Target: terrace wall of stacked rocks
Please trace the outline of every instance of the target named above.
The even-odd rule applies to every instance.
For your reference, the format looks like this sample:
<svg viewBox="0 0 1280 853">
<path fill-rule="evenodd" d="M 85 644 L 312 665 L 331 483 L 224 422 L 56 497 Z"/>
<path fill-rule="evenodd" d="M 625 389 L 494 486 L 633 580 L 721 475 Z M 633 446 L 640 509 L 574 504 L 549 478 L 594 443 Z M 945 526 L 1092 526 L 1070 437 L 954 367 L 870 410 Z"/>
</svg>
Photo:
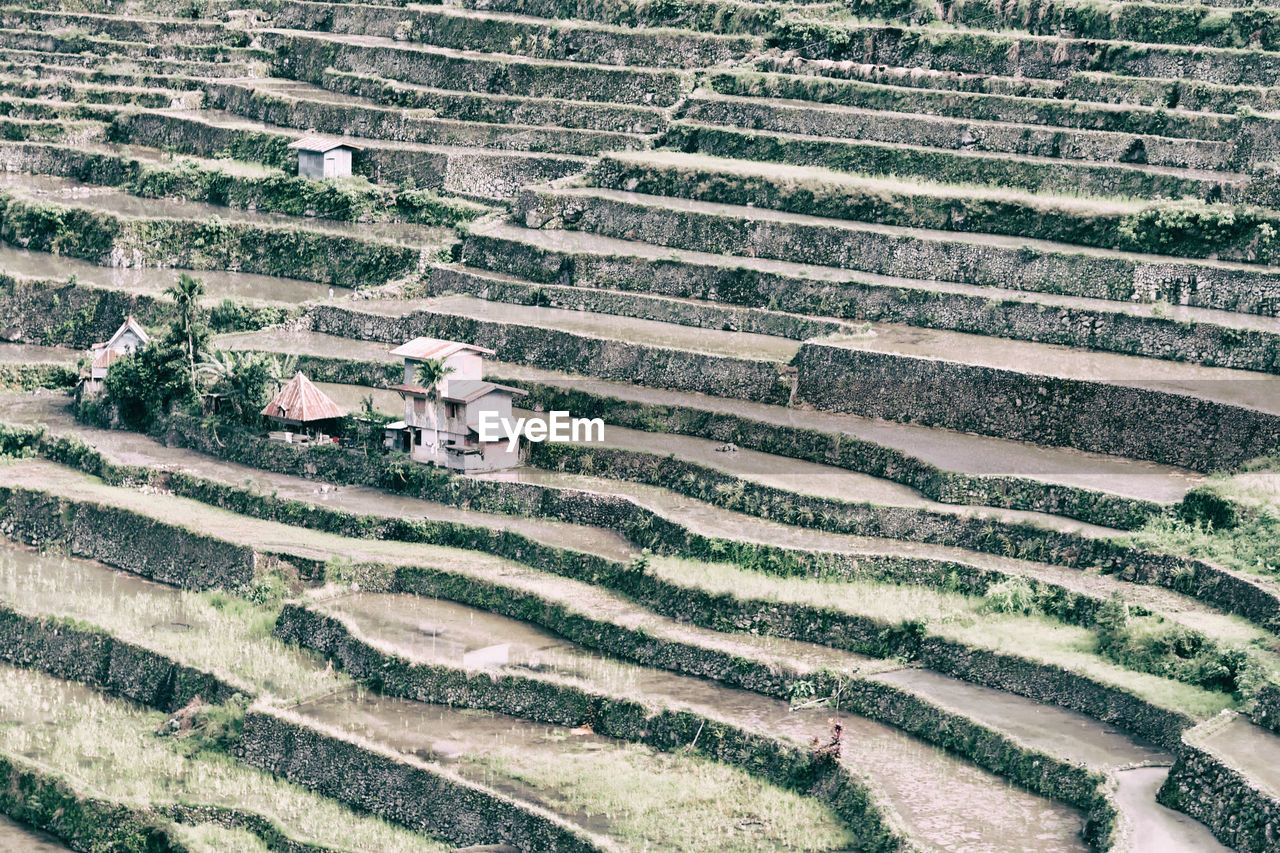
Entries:
<svg viewBox="0 0 1280 853">
<path fill-rule="evenodd" d="M 1130 530 L 1141 525 L 1164 508 L 1157 503 L 1070 486 L 1005 475 L 973 475 L 946 470 L 897 450 L 849 435 L 768 422 L 731 414 L 671 404 L 665 405 L 628 401 L 572 389 L 504 377 L 499 368 L 496 379 L 526 391 L 525 407 L 543 411 L 564 410 L 627 428 L 695 436 L 764 452 L 853 470 L 905 484 L 938 501 L 1040 511 L 1079 519 L 1107 527 Z"/>
<path fill-rule="evenodd" d="M 320 84 L 327 69 L 375 75 L 428 87 L 488 93 L 560 98 L 569 100 L 668 107 L 677 102 L 689 83 L 688 75 L 673 70 L 612 67 L 581 64 L 513 60 L 510 56 L 452 55 L 410 47 L 403 43 L 363 44 L 342 40 L 268 31 L 262 36 L 265 43 L 276 52 L 276 69 L 285 77 Z"/>
<path fill-rule="evenodd" d="M 1280 444 L 1280 416 L 1197 398 L 1125 385 L 1022 373 L 978 365 L 865 351 L 817 342 L 805 342 L 796 360 L 799 376 L 796 396 L 820 409 L 909 422 L 1151 460 L 1201 471 L 1212 471 L 1272 453 Z"/>
<path fill-rule="evenodd" d="M 358 636 L 345 620 L 298 605 L 286 605 L 277 624 L 277 635 L 339 660 L 346 671 L 381 692 L 428 702 L 503 712 L 556 725 L 590 725 L 596 733 L 670 750 L 700 741 L 709 756 L 743 767 L 783 785 L 805 789 L 829 801 L 874 849 L 899 845 L 856 784 L 817 764 L 809 753 L 688 710 L 649 707 L 639 701 L 590 692 L 578 686 L 547 679 L 507 676 L 500 678 L 439 665 L 415 664 L 378 648 Z M 824 693 L 834 678 L 846 707 L 946 747 L 1037 792 L 1081 808 L 1090 814 L 1085 836 L 1095 844 L 1109 835 L 1116 816 L 1102 792 L 1103 777 L 1028 748 L 960 714 L 943 710 L 886 683 L 810 672 L 805 677 Z M 411 568 L 397 572 L 393 587 L 418 594 L 466 600 L 496 612 L 535 614 L 532 620 L 586 645 L 624 658 L 660 660 L 659 666 L 679 672 L 699 674 L 730 683 L 742 683 L 742 670 L 751 663 L 700 647 L 681 645 L 609 624 L 592 623 L 576 613 L 552 615 L 553 605 L 499 589 L 482 590 L 483 583 Z M 794 674 L 779 673 L 756 663 L 765 678 L 747 688 L 785 699 Z"/>
<path fill-rule="evenodd" d="M 454 225 L 478 217 L 487 208 L 418 191 L 399 191 L 374 184 L 355 187 L 315 181 L 283 173 L 251 176 L 235 175 L 215 166 L 168 167 L 124 155 L 59 146 L 22 143 L 4 143 L 0 145 L 0 167 L 7 171 L 54 175 L 92 184 L 120 187 L 131 194 L 148 198 L 181 199 L 240 209 L 344 221 L 405 221 L 436 225 Z"/>
<path fill-rule="evenodd" d="M 722 552 L 725 542 L 713 547 L 712 541 L 628 500 L 603 495 L 499 481 L 467 481 L 424 474 L 419 466 L 371 464 L 368 456 L 341 452 L 301 454 L 297 449 L 265 441 L 225 441 L 216 445 L 195 421 L 176 418 L 170 421 L 169 441 L 251 466 L 339 483 L 373 485 L 423 498 L 485 510 L 551 518 L 616 530 L 641 547 L 658 547 L 703 558 Z M 1255 580 L 1205 562 L 1123 546 L 1107 540 L 1055 532 L 1028 525 L 1005 525 L 984 520 L 921 515 L 918 510 L 852 505 L 838 507 L 850 519 L 848 531 L 872 536 L 877 530 L 919 541 L 937 542 L 1080 567 L 1098 567 L 1133 582 L 1163 586 L 1193 596 L 1266 627 L 1280 623 L 1280 596 Z M 837 507 L 815 498 L 808 506 L 796 506 L 801 497 L 789 492 L 770 497 L 763 488 L 760 503 L 751 505 L 764 517 L 792 524 L 814 523 Z M 806 573 L 824 565 L 846 574 L 849 562 L 798 561 L 785 549 L 757 545 L 744 548 L 742 558 L 754 565 L 777 565 Z M 955 566 L 948 564 L 920 572 L 918 567 L 909 570 L 914 582 L 944 579 Z M 684 478 L 659 476 L 653 482 L 676 489 Z M 290 514 L 290 521 L 307 523 L 310 513 Z M 653 460 L 629 458 L 626 465 L 650 465 Z M 913 560 L 884 561 L 912 567 Z M 608 465 L 594 473 L 608 475 Z M 971 572 L 961 571 L 961 577 L 974 577 Z M 968 582 L 985 589 L 976 578 Z M 568 461 L 571 451 L 560 451 Z"/>
<path fill-rule="evenodd" d="M 142 517 L 108 505 L 66 500 L 55 496 L 0 485 L 0 533 L 36 547 L 44 544 L 65 546 L 74 555 L 98 560 L 159 581 L 195 589 L 242 587 L 254 578 L 256 559 L 252 549 Z"/>
<path fill-rule="evenodd" d="M 1273 731 L 1280 732 L 1280 687 L 1266 685 L 1259 689 L 1256 694 L 1254 707 L 1251 713 L 1252 720 L 1257 724 Z"/>
<path fill-rule="evenodd" d="M 710 355 L 574 334 L 551 329 L 427 311 L 394 316 L 366 313 L 340 306 L 318 305 L 309 314 L 313 330 L 350 338 L 397 343 L 419 336 L 466 341 L 500 351 L 505 360 L 561 370 L 574 370 L 585 364 L 603 378 L 769 403 L 785 403 L 791 397 L 791 382 L 784 365 L 769 362 Z"/>
<path fill-rule="evenodd" d="M 770 603 L 732 598 L 669 582 L 608 559 L 549 546 L 515 533 L 441 522 L 394 520 L 362 516 L 292 500 L 284 500 L 174 472 L 164 479 L 173 492 L 239 513 L 343 535 L 440 544 L 492 553 L 522 561 L 536 568 L 618 589 L 668 616 L 718 630 L 732 624 L 736 629 L 829 645 L 863 654 L 927 659 L 931 668 L 952 672 L 980 684 L 989 684 L 1116 722 L 1127 713 L 1129 730 L 1161 745 L 1169 745 L 1191 721 L 1177 713 L 1159 709 L 1123 689 L 1106 685 L 1061 669 L 918 634 L 910 625 L 894 625 L 879 619 L 807 605 Z M 594 516 L 574 511 L 570 517 L 579 523 L 622 529 L 609 521 L 608 514 L 637 509 L 633 503 L 586 493 L 555 494 L 544 489 L 541 496 L 563 499 L 565 506 L 595 508 Z M 78 508 L 95 505 L 53 499 L 21 490 L 12 490 L 21 505 L 38 504 L 52 512 L 62 505 Z M 53 458 L 75 447 L 59 439 L 49 443 L 33 433 L 16 441 L 33 441 Z M 134 473 L 99 459 L 84 458 L 87 468 L 119 478 Z M 508 493 L 502 507 L 469 504 L 488 511 L 520 512 Z M 171 528 L 181 535 L 193 536 L 180 528 Z"/>
<path fill-rule="evenodd" d="M 389 145 L 368 146 L 353 155 L 353 173 L 393 185 L 409 184 L 421 190 L 434 192 L 444 190 L 503 201 L 523 186 L 547 182 L 581 172 L 590 164 L 586 158 L 569 156 L 514 156 L 476 149 L 454 149 Z M 136 111 L 115 116 L 107 132 L 109 137 L 123 142 L 172 147 L 176 152 L 195 156 L 212 157 L 225 155 L 282 169 L 292 168 L 295 159 L 287 146 L 298 137 L 298 131 L 286 128 L 268 129 L 215 122 L 196 114 L 185 115 L 151 111 Z"/>
<path fill-rule="evenodd" d="M 661 196 L 690 198 L 731 205 L 750 205 L 804 215 L 944 231 L 998 234 L 1083 246 L 1191 258 L 1207 257 L 1253 263 L 1270 261 L 1274 247 L 1269 236 L 1280 223 L 1280 214 L 1262 209 L 1240 210 L 1216 223 L 1165 223 L 1156 214 L 1160 205 L 1149 205 L 1133 210 L 1089 209 L 1023 195 L 962 195 L 937 186 L 859 184 L 819 170 L 780 176 L 769 174 L 767 167 L 750 172 L 731 171 L 727 165 L 701 159 L 650 162 L 605 154 L 590 175 L 595 186 Z M 734 151 L 722 155 L 742 160 L 777 160 L 781 158 Z M 934 167 L 922 170 L 936 181 L 947 181 L 947 176 Z M 885 172 L 869 164 L 856 169 L 864 175 Z M 806 155 L 795 158 L 807 165 L 825 165 Z"/>
<path fill-rule="evenodd" d="M 588 725 L 598 734 L 670 751 L 701 740 L 703 753 L 789 788 L 806 791 L 826 799 L 871 850 L 910 849 L 884 820 L 863 785 L 838 767 L 822 766 L 805 750 L 694 712 L 652 707 L 641 701 L 613 697 L 549 679 L 473 672 L 452 667 L 415 663 L 377 649 L 351 634 L 351 627 L 338 618 L 295 605 L 286 605 L 277 624 L 277 636 L 309 647 L 339 662 L 346 671 L 380 692 L 426 702 L 500 712 L 554 725 L 573 727 Z"/>
<path fill-rule="evenodd" d="M 1280 347 L 1275 336 L 1259 330 L 1229 328 L 1203 323 L 1188 324 L 1166 317 L 1131 313 L 1120 308 L 1103 310 L 941 290 L 881 284 L 869 279 L 833 282 L 819 278 L 809 279 L 750 268 L 746 262 L 697 264 L 681 260 L 554 250 L 480 231 L 467 235 L 462 257 L 469 266 L 511 273 L 535 283 L 573 286 L 577 297 L 584 288 L 611 288 L 670 297 L 703 299 L 714 302 L 860 321 L 890 322 L 1022 340 L 1081 347 L 1163 359 L 1270 372 L 1280 372 Z M 452 274 L 442 286 L 460 287 Z M 543 293 L 555 298 L 549 287 Z"/>
<path fill-rule="evenodd" d="M 0 332 L 3 341 L 87 349 L 93 344 L 107 340 L 116 332 L 124 318 L 132 316 L 145 326 L 156 326 L 170 321 L 173 316 L 173 303 L 166 298 L 77 282 L 22 279 L 0 274 L 0 305 L 9 324 Z M 297 315 L 295 310 L 282 306 L 238 302 L 230 321 L 235 329 L 252 330 L 283 322 Z M 73 377 L 70 382 L 43 386 L 48 387 L 75 386 Z M 223 319 L 209 317 L 222 330 Z"/>
<path fill-rule="evenodd" d="M 514 842 L 522 849 L 546 851 L 550 853 L 603 853 L 607 848 L 581 830 L 556 817 L 521 804 L 497 792 L 488 791 L 407 756 L 398 755 L 320 728 L 284 710 L 260 707 L 247 712 L 236 754 L 245 762 L 347 804 L 450 841 L 460 846 Z"/>
<path fill-rule="evenodd" d="M 105 692 L 165 711 L 176 711 L 197 698 L 218 705 L 237 694 L 246 695 L 250 690 L 212 674 L 180 664 L 144 646 L 122 640 L 106 632 L 62 620 L 25 614 L 0 604 L 0 658 L 16 666 L 40 670 L 60 678 L 85 683 Z"/>
<path fill-rule="evenodd" d="M 0 755 L 0 811 L 14 819 L 63 839 L 74 849 L 96 849 L 144 850 L 150 853 L 187 853 L 185 846 L 170 834 L 156 817 L 142 810 L 82 794 L 76 791 L 69 781 L 30 764 Z"/>
<path fill-rule="evenodd" d="M 1192 732 L 1176 750 L 1176 761 L 1158 795 L 1159 803 L 1187 814 L 1209 827 L 1222 842 L 1243 853 L 1263 853 L 1274 848 L 1280 828 L 1280 802 L 1263 792 L 1256 783 L 1228 765 L 1209 750 L 1197 745 Z"/>
<path fill-rule="evenodd" d="M 1212 266 L 1192 262 L 1025 247 L 1015 248 L 965 241 L 961 235 L 945 240 L 910 235 L 850 229 L 835 221 L 788 221 L 771 218 L 745 220 L 731 213 L 714 214 L 648 205 L 598 194 L 564 193 L 532 188 L 523 190 L 514 203 L 514 218 L 528 227 L 579 230 L 689 250 L 745 257 L 755 256 L 926 280 L 947 278 L 964 284 L 1080 296 L 1123 302 L 1157 301 L 1273 316 L 1280 307 L 1280 277 L 1270 272 Z"/>
<path fill-rule="evenodd" d="M 0 192 L 3 220 L 0 226 L 0 239 L 28 249 L 60 253 L 108 266 L 117 257 L 153 266 L 175 267 L 191 270 L 233 270 L 340 284 L 355 280 L 381 283 L 416 269 L 427 249 L 293 227 L 266 226 L 245 222 L 214 220 L 199 221 L 166 217 L 136 218 L 33 200 L 10 193 Z"/>
<path fill-rule="evenodd" d="M 847 25 L 793 19 L 779 24 L 769 41 L 774 46 L 789 49 L 808 59 L 827 59 L 970 74 L 1062 80 L 1079 71 L 1103 72 L 1125 77 L 1154 78 L 1171 81 L 1187 79 L 1222 85 L 1268 86 L 1280 68 L 1280 59 L 1273 52 L 1254 50 L 1223 50 L 1196 47 L 1102 42 L 974 31 L 936 30 L 859 23 Z"/>
</svg>

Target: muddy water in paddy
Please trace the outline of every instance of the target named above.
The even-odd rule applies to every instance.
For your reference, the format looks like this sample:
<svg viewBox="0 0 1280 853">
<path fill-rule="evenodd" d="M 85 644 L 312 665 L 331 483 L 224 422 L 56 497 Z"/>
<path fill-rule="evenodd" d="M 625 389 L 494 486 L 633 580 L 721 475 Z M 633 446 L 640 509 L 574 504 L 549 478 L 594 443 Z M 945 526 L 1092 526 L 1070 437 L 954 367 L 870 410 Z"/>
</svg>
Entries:
<svg viewBox="0 0 1280 853">
<path fill-rule="evenodd" d="M 60 840 L 16 822 L 4 815 L 0 815 L 0 853 L 59 853 L 72 849 L 63 844 Z"/>
<path fill-rule="evenodd" d="M 105 611 L 133 611 L 147 616 L 137 628 L 180 632 L 199 631 L 200 626 L 183 603 L 181 592 L 176 588 L 153 582 L 130 573 L 114 570 L 100 563 L 54 554 L 45 554 L 0 537 L 0 599 L 24 612 L 80 618 L 90 618 Z"/>
<path fill-rule="evenodd" d="M 148 437 L 126 431 L 97 429 L 79 424 L 70 416 L 65 396 L 45 394 L 0 394 L 4 420 L 13 423 L 44 423 L 59 433 L 78 436 L 119 462 L 185 471 L 237 486 L 250 485 L 262 492 L 274 490 L 281 496 L 355 512 L 378 515 L 455 521 L 517 531 L 538 541 L 621 560 L 630 559 L 638 549 L 614 531 L 572 523 L 468 510 L 362 487 L 331 488 L 303 478 L 267 472 L 176 447 L 166 447 Z M 831 533 L 781 524 L 720 508 L 656 487 L 524 468 L 518 475 L 523 481 L 623 495 L 701 534 L 789 547 L 854 554 L 905 555 L 974 564 L 1059 584 L 1080 592 L 1103 597 L 1118 589 L 1131 601 L 1168 615 L 1181 623 L 1236 642 L 1249 642 L 1259 631 L 1240 619 L 1224 615 L 1198 601 L 1158 587 L 1125 583 L 1112 576 L 1030 562 L 945 546 Z M 367 390 L 357 386 L 325 386 L 353 406 Z M 383 403 L 392 406 L 399 401 L 383 396 Z"/>
<path fill-rule="evenodd" d="M 711 468 L 761 485 L 839 501 L 919 508 L 947 515 L 977 516 L 1015 523 L 1021 522 L 1094 536 L 1116 535 L 1119 531 L 1046 513 L 942 503 L 925 498 L 913 488 L 885 479 L 842 468 L 746 449 L 729 452 L 719 451 L 724 443 L 691 436 L 662 434 L 605 425 L 603 441 L 592 444 L 659 455 L 674 454 L 677 458 Z M 517 416 L 544 420 L 546 415 L 517 410 Z"/>
<path fill-rule="evenodd" d="M 487 321 L 539 327 L 593 337 L 623 341 L 631 344 L 687 350 L 732 358 L 789 362 L 799 350 L 799 341 L 767 335 L 702 328 L 609 314 L 490 301 L 466 295 L 455 295 L 416 300 L 386 300 L 361 304 L 358 310 L 394 316 L 423 311 L 483 319 Z"/>
<path fill-rule="evenodd" d="M 456 604 L 400 595 L 361 594 L 330 600 L 324 606 L 351 619 L 362 635 L 389 644 L 413 659 L 473 666 L 506 658 L 502 671 L 556 673 L 623 695 L 642 696 L 671 705 L 687 707 L 798 743 L 829 733 L 828 719 L 835 715 L 845 727 L 843 760 L 855 775 L 866 778 L 903 819 L 911 835 L 943 851 L 1063 851 L 1084 849 L 1078 837 L 1080 818 L 1076 811 L 1010 786 L 1005 781 L 882 724 L 822 707 L 791 712 L 786 702 L 723 686 L 716 682 L 630 664 L 596 654 L 525 623 Z M 393 731 L 397 712 L 389 712 L 381 725 Z"/>
<path fill-rule="evenodd" d="M 38 363 L 53 364 L 75 365 L 80 357 L 84 356 L 84 352 L 65 348 L 0 342 L 0 363 L 21 364 L 34 364 Z"/>
<path fill-rule="evenodd" d="M 247 273 L 208 270 L 194 271 L 150 266 L 138 267 L 104 267 L 76 258 L 29 250 L 6 244 L 0 244 L 0 270 L 10 274 L 40 279 L 66 280 L 73 276 L 82 284 L 141 293 L 158 293 L 173 284 L 184 271 L 204 281 L 206 293 L 205 302 L 226 298 L 251 299 L 292 304 L 327 297 L 327 287 L 313 282 Z M 335 295 L 350 293 L 348 288 L 334 287 Z"/>
</svg>

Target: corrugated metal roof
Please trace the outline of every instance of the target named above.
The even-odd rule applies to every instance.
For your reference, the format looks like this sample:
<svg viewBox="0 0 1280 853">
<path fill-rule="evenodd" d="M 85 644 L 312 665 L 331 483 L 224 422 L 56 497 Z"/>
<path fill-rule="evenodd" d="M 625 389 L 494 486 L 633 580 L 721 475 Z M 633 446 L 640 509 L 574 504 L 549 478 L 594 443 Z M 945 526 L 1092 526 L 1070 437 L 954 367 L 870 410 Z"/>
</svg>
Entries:
<svg viewBox="0 0 1280 853">
<path fill-rule="evenodd" d="M 123 357 L 128 354 L 124 349 L 118 348 L 104 348 L 99 350 L 92 363 L 92 367 L 98 369 L 106 369 L 116 360 Z"/>
<path fill-rule="evenodd" d="M 461 351 L 471 351 L 483 354 L 494 355 L 494 350 L 469 344 L 425 337 L 418 337 L 391 351 L 391 355 L 415 360 L 442 359 Z"/>
<path fill-rule="evenodd" d="M 358 151 L 363 150 L 362 146 L 356 144 L 345 138 L 316 135 L 308 135 L 288 145 L 288 148 L 323 153 L 338 148 L 343 147 Z"/>
<path fill-rule="evenodd" d="M 302 423 L 342 417 L 347 413 L 335 403 L 299 372 L 282 388 L 262 411 L 263 415 Z"/>
<path fill-rule="evenodd" d="M 490 393 L 496 391 L 508 392 L 514 395 L 524 395 L 528 393 L 522 390 L 482 380 L 456 380 L 448 382 L 442 398 L 452 402 L 469 403 Z"/>
</svg>

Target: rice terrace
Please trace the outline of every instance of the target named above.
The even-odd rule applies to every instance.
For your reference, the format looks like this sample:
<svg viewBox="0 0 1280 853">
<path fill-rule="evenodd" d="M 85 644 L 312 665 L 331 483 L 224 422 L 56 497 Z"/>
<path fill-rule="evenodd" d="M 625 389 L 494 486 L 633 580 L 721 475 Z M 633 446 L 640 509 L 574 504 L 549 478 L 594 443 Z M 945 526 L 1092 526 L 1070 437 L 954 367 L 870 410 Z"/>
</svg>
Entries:
<svg viewBox="0 0 1280 853">
<path fill-rule="evenodd" d="M 0 853 L 759 853 L 1280 853 L 1280 0 L 1 0 L 0 45 Z"/>
</svg>

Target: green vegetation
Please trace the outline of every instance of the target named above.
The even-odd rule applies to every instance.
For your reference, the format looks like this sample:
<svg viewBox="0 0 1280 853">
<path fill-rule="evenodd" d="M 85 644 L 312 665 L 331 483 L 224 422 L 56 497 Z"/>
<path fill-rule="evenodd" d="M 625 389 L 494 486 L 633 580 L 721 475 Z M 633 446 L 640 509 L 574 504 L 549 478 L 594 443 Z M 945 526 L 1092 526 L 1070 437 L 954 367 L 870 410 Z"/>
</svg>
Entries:
<svg viewBox="0 0 1280 853">
<path fill-rule="evenodd" d="M 285 215 L 362 222 L 395 220 L 450 227 L 467 222 L 483 214 L 487 208 L 466 201 L 444 198 L 427 191 L 379 186 L 360 176 L 334 180 L 317 181 L 282 173 L 248 167 L 244 164 L 201 161 L 191 158 L 180 158 L 170 165 L 159 165 L 138 161 L 121 161 L 136 176 L 120 185 L 127 193 L 150 198 L 180 198 L 239 208 L 251 208 Z"/>
<path fill-rule="evenodd" d="M 161 805 L 178 804 L 222 806 L 237 809 L 247 806 L 276 823 L 292 838 L 353 851 L 380 851 L 384 853 L 440 853 L 448 847 L 374 817 L 361 815 L 302 788 L 240 764 L 229 755 L 209 748 L 188 728 L 160 738 L 156 732 L 173 731 L 166 715 L 146 710 L 37 673 L 4 666 L 0 669 L 0 755 L 26 755 L 53 771 L 73 779 L 86 790 L 115 801 Z"/>
<path fill-rule="evenodd" d="M 1041 610 L 1033 586 L 1020 579 L 993 586 L 983 598 L 912 586 L 859 582 L 767 577 L 726 565 L 658 557 L 650 570 L 673 584 L 743 599 L 794 604 L 834 611 L 882 625 L 878 639 L 847 637 L 853 651 L 880 655 L 912 652 L 907 633 L 955 638 L 971 645 L 1090 674 L 1106 683 L 1132 690 L 1158 705 L 1205 717 L 1233 704 L 1231 694 L 1244 698 L 1261 685 L 1266 673 L 1244 648 L 1223 648 L 1186 629 L 1152 616 L 1132 623 L 1109 612 L 1093 628 L 1064 624 Z"/>
<path fill-rule="evenodd" d="M 1233 569 L 1269 577 L 1280 577 L 1280 459 L 1265 458 L 1244 466 L 1237 473 L 1216 475 L 1204 485 L 1190 491 L 1173 514 L 1155 517 L 1128 539 L 1135 545 L 1206 560 Z"/>
<path fill-rule="evenodd" d="M 830 811 L 811 798 L 784 791 L 762 781 L 743 770 L 682 754 L 660 753 L 642 745 L 621 745 L 606 749 L 577 746 L 563 729 L 550 732 L 547 740 L 561 742 L 557 749 L 532 749 L 518 744 L 502 745 L 463 760 L 478 771 L 517 780 L 560 811 L 608 820 L 612 835 L 638 850 L 712 850 L 733 853 L 769 850 L 828 851 L 854 846 L 855 840 Z"/>
</svg>

